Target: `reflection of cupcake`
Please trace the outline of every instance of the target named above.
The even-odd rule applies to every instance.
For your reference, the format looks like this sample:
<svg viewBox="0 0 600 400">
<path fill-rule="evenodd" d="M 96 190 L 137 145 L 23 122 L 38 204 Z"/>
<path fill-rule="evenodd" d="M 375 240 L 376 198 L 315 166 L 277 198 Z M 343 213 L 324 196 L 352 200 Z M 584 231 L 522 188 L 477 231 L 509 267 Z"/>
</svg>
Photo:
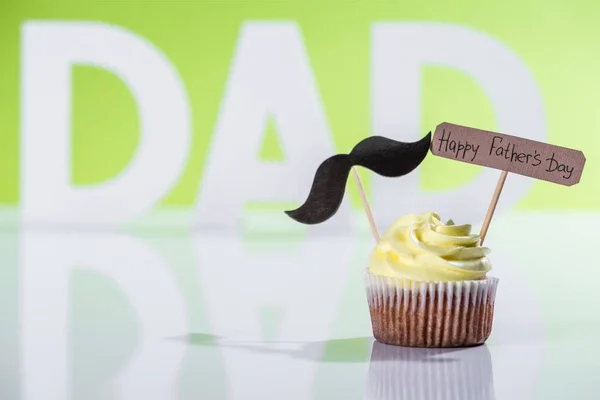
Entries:
<svg viewBox="0 0 600 400">
<path fill-rule="evenodd" d="M 471 234 L 471 225 L 456 225 L 451 221 L 445 224 L 441 222 L 439 216 L 431 212 L 420 215 L 411 214 L 401 218 L 389 228 L 371 254 L 369 267 L 364 274 L 374 336 L 380 342 L 394 345 L 416 347 L 455 347 L 470 346 L 484 343 L 491 333 L 494 308 L 494 301 L 498 279 L 485 276 L 492 267 L 488 259 L 489 249 L 479 245 L 479 235 Z"/>
<path fill-rule="evenodd" d="M 491 356 L 486 345 L 463 349 L 427 349 L 392 346 L 374 342 L 370 361 L 365 400 L 395 400 L 399 399 L 416 400 L 432 399 L 445 400 L 491 400 L 495 398 L 494 393 L 493 377 Z"/>
</svg>

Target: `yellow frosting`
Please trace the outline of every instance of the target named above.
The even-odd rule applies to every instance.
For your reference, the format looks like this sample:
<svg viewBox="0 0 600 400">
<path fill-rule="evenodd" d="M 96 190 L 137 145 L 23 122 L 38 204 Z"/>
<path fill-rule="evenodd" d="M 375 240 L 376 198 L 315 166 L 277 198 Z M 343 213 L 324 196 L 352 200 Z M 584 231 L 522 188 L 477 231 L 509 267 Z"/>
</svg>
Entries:
<svg viewBox="0 0 600 400">
<path fill-rule="evenodd" d="M 491 252 L 488 248 L 480 246 L 480 239 L 478 234 L 471 234 L 471 225 L 455 225 L 451 220 L 446 223 L 441 222 L 439 216 L 431 211 L 421 215 L 409 214 L 399 219 L 389 228 L 371 254 L 370 259 L 369 271 L 374 274 L 415 281 L 429 282 L 475 280 L 485 279 L 487 272 L 491 270 L 491 264 L 486 256 Z"/>
</svg>

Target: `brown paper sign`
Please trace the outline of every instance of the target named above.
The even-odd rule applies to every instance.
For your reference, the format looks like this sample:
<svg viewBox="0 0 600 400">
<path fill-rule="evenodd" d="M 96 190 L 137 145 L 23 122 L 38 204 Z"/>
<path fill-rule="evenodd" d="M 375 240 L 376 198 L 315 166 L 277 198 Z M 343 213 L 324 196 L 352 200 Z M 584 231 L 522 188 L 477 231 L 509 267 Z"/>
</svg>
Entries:
<svg viewBox="0 0 600 400">
<path fill-rule="evenodd" d="M 552 182 L 563 185 L 570 186 L 577 184 L 580 180 L 586 159 L 584 154 L 580 151 L 518 137 L 452 124 L 446 122 L 437 126 L 431 144 L 431 150 L 434 155 L 482 166 L 489 167 Z"/>
</svg>

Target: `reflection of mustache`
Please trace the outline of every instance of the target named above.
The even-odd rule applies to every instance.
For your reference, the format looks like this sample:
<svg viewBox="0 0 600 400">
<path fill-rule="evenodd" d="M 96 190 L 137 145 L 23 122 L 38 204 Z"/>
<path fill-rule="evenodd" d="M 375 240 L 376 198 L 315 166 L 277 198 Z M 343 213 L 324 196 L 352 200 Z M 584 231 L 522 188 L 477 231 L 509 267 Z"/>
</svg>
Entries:
<svg viewBox="0 0 600 400">
<path fill-rule="evenodd" d="M 347 179 L 352 167 L 356 165 L 364 167 L 382 176 L 389 177 L 397 177 L 405 175 L 414 170 L 424 159 L 428 153 L 431 141 L 431 131 L 426 136 L 417 142 L 405 143 L 379 136 L 374 136 L 363 140 L 356 145 L 349 154 L 338 154 L 327 159 L 317 169 L 308 198 L 302 206 L 295 210 L 286 212 L 292 219 L 305 224 L 317 224 L 325 221 L 333 216 L 339 208 L 344 196 Z"/>
<path fill-rule="evenodd" d="M 366 387 L 365 400 L 423 400 L 431 399 L 448 400 L 495 400 L 492 360 L 489 350 L 485 344 L 480 346 L 465 348 L 430 349 L 422 348 L 409 348 L 387 345 L 375 341 L 373 345 Z"/>
</svg>

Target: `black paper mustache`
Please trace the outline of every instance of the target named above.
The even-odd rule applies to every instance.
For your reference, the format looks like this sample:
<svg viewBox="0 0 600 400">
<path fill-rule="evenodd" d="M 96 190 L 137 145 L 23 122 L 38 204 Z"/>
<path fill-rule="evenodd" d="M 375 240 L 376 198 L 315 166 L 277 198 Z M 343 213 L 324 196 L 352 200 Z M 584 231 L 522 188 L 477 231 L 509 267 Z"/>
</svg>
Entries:
<svg viewBox="0 0 600 400">
<path fill-rule="evenodd" d="M 305 224 L 319 224 L 332 217 L 338 210 L 344 197 L 346 182 L 352 167 L 356 165 L 364 167 L 382 176 L 389 177 L 397 177 L 405 175 L 413 171 L 424 159 L 429 151 L 431 140 L 431 131 L 425 137 L 416 142 L 406 143 L 379 136 L 373 136 L 363 140 L 356 145 L 349 154 L 339 154 L 326 159 L 317 170 L 308 197 L 302 206 L 295 210 L 284 212 L 296 221 Z"/>
</svg>

